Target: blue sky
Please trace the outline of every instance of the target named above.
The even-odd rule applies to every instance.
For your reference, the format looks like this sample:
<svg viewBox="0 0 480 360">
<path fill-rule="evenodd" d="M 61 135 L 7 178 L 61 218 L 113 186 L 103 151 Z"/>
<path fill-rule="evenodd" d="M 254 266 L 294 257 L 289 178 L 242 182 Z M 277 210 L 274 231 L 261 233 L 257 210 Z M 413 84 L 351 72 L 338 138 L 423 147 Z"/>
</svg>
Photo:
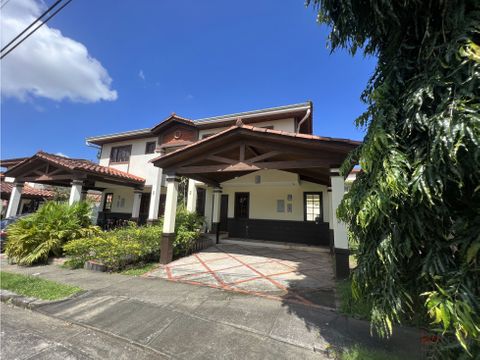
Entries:
<svg viewBox="0 0 480 360">
<path fill-rule="evenodd" d="M 359 97 L 374 69 L 376 60 L 358 55 L 353 58 L 345 51 L 330 52 L 326 46 L 328 28 L 316 24 L 314 8 L 306 8 L 302 0 L 275 1 L 271 0 L 234 2 L 221 0 L 193 1 L 121 1 L 117 0 L 85 1 L 74 0 L 48 24 L 49 28 L 60 30 L 62 35 L 84 45 L 90 57 L 83 56 L 89 67 L 82 70 L 90 76 L 90 67 L 99 72 L 105 71 L 102 88 L 91 91 L 92 85 L 82 77 L 76 77 L 76 62 L 66 59 L 53 52 L 46 54 L 44 60 L 32 55 L 36 34 L 17 48 L 24 47 L 23 53 L 14 51 L 7 57 L 2 69 L 1 158 L 28 156 L 40 149 L 73 157 L 95 159 L 96 151 L 85 146 L 84 137 L 149 127 L 165 118 L 172 112 L 192 119 L 301 102 L 311 99 L 314 103 L 314 131 L 317 135 L 361 139 L 364 135 L 354 127 L 354 120 L 365 108 Z M 42 76 L 40 89 L 18 96 L 16 80 L 19 76 L 28 85 L 30 76 L 36 79 Z M 67 87 L 82 94 L 77 99 L 73 94 L 60 101 L 55 89 L 61 81 L 68 82 Z M 88 99 L 89 94 L 97 94 L 102 100 Z M 17 89 L 5 92 L 4 85 Z"/>
</svg>

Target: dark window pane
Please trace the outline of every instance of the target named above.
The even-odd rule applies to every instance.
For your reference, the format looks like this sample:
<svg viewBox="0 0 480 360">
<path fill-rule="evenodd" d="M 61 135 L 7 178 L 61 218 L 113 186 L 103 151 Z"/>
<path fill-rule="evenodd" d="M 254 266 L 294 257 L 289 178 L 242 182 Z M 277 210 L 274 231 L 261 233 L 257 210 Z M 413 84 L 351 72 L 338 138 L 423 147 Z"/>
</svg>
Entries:
<svg viewBox="0 0 480 360">
<path fill-rule="evenodd" d="M 145 154 L 151 154 L 155 152 L 156 144 L 156 142 L 148 142 L 147 141 L 146 146 Z"/>
<path fill-rule="evenodd" d="M 131 149 L 131 145 L 129 145 L 125 146 L 113 147 L 111 151 L 111 155 L 110 158 L 111 162 L 128 162 L 130 157 Z"/>
</svg>

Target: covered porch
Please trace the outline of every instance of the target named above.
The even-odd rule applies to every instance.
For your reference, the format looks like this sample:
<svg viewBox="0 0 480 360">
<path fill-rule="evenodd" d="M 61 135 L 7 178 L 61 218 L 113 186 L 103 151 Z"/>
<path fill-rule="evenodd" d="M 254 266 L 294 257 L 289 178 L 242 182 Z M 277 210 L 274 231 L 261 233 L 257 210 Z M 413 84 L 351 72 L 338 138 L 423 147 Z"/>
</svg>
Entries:
<svg viewBox="0 0 480 360">
<path fill-rule="evenodd" d="M 218 242 L 221 231 L 226 231 L 232 237 L 305 243 L 312 245 L 329 245 L 335 257 L 335 276 L 342 278 L 348 275 L 348 243 L 345 225 L 337 220 L 336 211 L 345 191 L 344 177 L 339 174 L 338 168 L 347 156 L 360 143 L 350 140 L 326 138 L 317 136 L 279 131 L 249 126 L 238 120 L 235 126 L 169 154 L 164 155 L 152 160 L 155 166 L 162 168 L 167 177 L 167 190 L 165 210 L 161 262 L 167 265 L 172 259 L 172 244 L 174 237 L 178 184 L 181 176 L 189 177 L 188 207 L 191 212 L 203 208 L 210 231 L 215 233 Z M 199 194 L 204 204 L 199 205 Z"/>
<path fill-rule="evenodd" d="M 102 191 L 102 196 L 100 203 L 104 205 L 112 200 L 106 198 L 105 188 L 112 186 L 122 187 L 132 192 L 132 198 L 128 200 L 133 205 L 133 210 L 128 220 L 138 221 L 141 196 L 145 180 L 137 176 L 107 167 L 101 166 L 85 159 L 72 159 L 40 151 L 30 158 L 26 158 L 9 168 L 5 175 L 15 179 L 13 183 L 7 210 L 6 217 L 17 215 L 25 187 L 25 183 L 36 183 L 70 188 L 69 204 L 85 199 L 89 190 Z"/>
</svg>

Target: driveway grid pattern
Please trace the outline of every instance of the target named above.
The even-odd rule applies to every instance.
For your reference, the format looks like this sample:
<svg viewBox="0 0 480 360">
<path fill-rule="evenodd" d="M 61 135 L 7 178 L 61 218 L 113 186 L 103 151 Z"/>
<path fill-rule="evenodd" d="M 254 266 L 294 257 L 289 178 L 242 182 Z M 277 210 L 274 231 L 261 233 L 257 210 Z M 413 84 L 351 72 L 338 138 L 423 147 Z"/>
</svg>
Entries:
<svg viewBox="0 0 480 360">
<path fill-rule="evenodd" d="M 261 247 L 226 244 L 220 244 L 155 269 L 144 276 L 149 277 L 156 277 L 178 282 L 196 285 L 207 286 L 220 289 L 270 298 L 286 300 L 307 305 L 334 307 L 334 284 L 333 265 L 330 255 L 326 252 L 311 252 L 288 249 L 276 249 Z"/>
</svg>

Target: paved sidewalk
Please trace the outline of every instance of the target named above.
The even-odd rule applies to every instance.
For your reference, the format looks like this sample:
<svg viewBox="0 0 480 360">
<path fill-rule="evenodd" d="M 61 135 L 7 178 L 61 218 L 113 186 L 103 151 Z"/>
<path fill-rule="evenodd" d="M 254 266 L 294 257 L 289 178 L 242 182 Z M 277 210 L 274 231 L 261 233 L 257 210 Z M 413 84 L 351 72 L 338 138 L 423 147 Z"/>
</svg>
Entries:
<svg viewBox="0 0 480 360">
<path fill-rule="evenodd" d="M 419 334 L 415 330 L 403 328 L 397 329 L 393 338 L 387 342 L 369 337 L 369 323 L 342 316 L 334 312 L 302 304 L 276 300 L 206 287 L 195 286 L 159 279 L 131 277 L 115 274 L 96 273 L 84 270 L 67 270 L 54 265 L 21 268 L 3 263 L 2 270 L 34 274 L 48 279 L 80 286 L 90 291 L 78 297 L 60 303 L 45 305 L 36 310 L 46 315 L 117 338 L 125 339 L 137 346 L 159 352 L 168 358 L 187 359 L 327 359 L 330 347 L 345 347 L 356 343 L 401 353 L 412 360 L 420 357 Z"/>
<path fill-rule="evenodd" d="M 219 244 L 195 254 L 177 260 L 169 264 L 158 268 L 148 273 L 147 277 L 156 277 L 189 284 L 213 287 L 225 290 L 271 298 L 284 301 L 290 301 L 310 305 L 319 305 L 334 308 L 335 302 L 333 265 L 331 257 L 327 252 L 311 252 L 288 249 L 275 249 L 264 247 Z"/>
<path fill-rule="evenodd" d="M 137 359 L 141 360 L 154 359 L 169 359 L 157 351 L 131 343 L 130 341 L 94 330 L 59 320 L 34 312 L 9 305 L 1 304 L 1 330 L 0 341 L 1 345 L 0 358 L 7 360 L 13 359 L 24 360 L 38 360 L 42 359 L 49 360 L 72 360 L 107 359 L 126 360 Z"/>
</svg>

